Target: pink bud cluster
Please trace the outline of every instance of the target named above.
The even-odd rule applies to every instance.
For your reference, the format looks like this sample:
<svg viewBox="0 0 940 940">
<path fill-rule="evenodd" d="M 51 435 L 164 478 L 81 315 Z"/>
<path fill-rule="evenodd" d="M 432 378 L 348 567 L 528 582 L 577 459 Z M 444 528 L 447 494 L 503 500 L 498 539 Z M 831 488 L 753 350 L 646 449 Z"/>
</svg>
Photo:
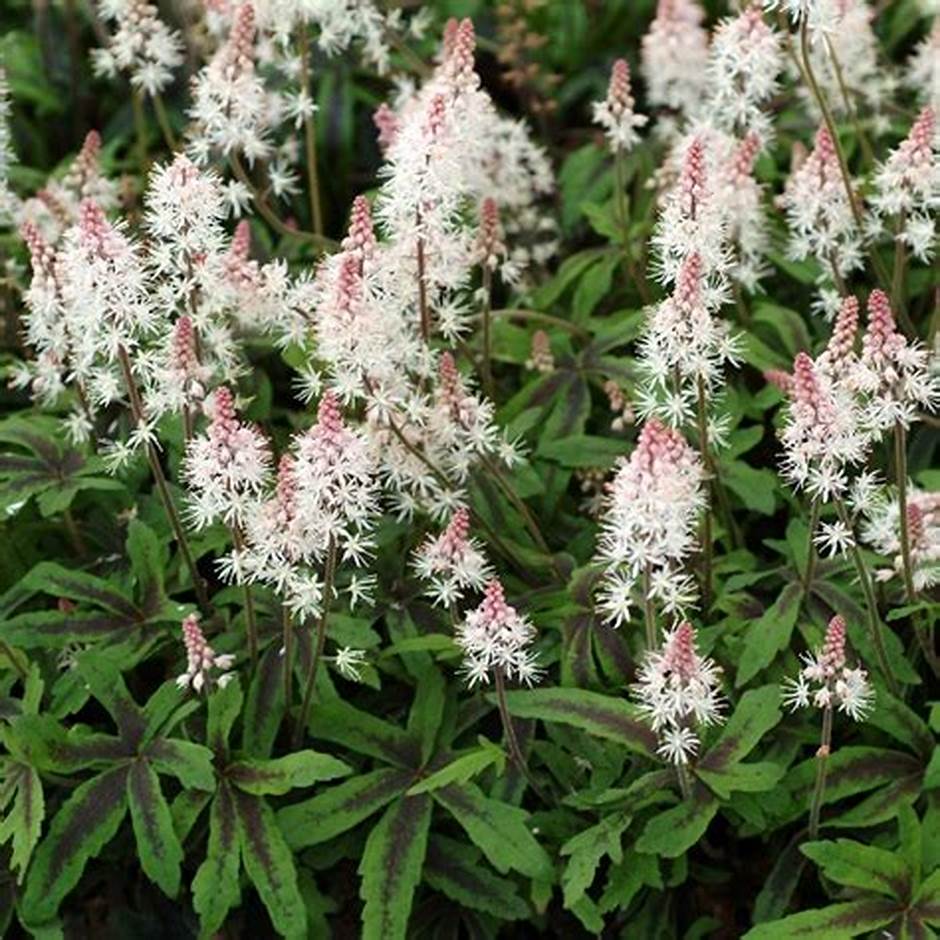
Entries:
<svg viewBox="0 0 940 940">
<path fill-rule="evenodd" d="M 630 71 L 626 59 L 616 59 L 612 67 L 606 99 L 593 103 L 593 114 L 594 122 L 603 128 L 611 148 L 615 152 L 625 152 L 633 148 L 640 140 L 637 129 L 644 126 L 648 120 L 645 115 L 635 113 L 634 108 L 635 102 L 631 92 Z"/>
<path fill-rule="evenodd" d="M 428 537 L 415 553 L 414 565 L 418 576 L 429 584 L 428 593 L 436 604 L 449 607 L 460 601 L 467 590 L 479 590 L 491 576 L 491 568 L 479 544 L 470 537 L 470 516 L 467 508 L 461 508 L 454 513 L 446 529 L 438 537 Z"/>
<path fill-rule="evenodd" d="M 482 604 L 468 613 L 455 630 L 455 642 L 464 654 L 464 669 L 469 685 L 486 684 L 497 674 L 509 680 L 515 680 L 530 686 L 539 679 L 540 671 L 536 655 L 530 648 L 537 632 L 531 623 L 506 602 L 503 586 L 496 578 L 487 583 Z"/>
<path fill-rule="evenodd" d="M 682 622 L 666 635 L 661 648 L 646 652 L 631 693 L 641 714 L 658 734 L 660 742 L 658 751 L 663 758 L 675 764 L 686 764 L 697 752 L 700 744 L 699 729 L 722 721 L 723 698 L 720 689 L 721 669 L 712 659 L 700 656 L 695 647 L 696 639 L 694 627 L 689 622 Z"/>
<path fill-rule="evenodd" d="M 695 594 L 692 578 L 682 572 L 682 565 L 695 548 L 698 520 L 706 501 L 703 483 L 704 473 L 701 461 L 679 432 L 651 418 L 643 427 L 636 447 L 630 458 L 621 463 L 608 491 L 596 557 L 605 569 L 600 588 L 600 606 L 609 622 L 617 626 L 628 621 L 638 582 L 643 579 L 648 598 L 658 601 L 669 613 L 680 610 L 694 600 Z"/>
<path fill-rule="evenodd" d="M 218 655 L 207 642 L 200 627 L 198 615 L 192 614 L 183 620 L 181 630 L 187 657 L 187 670 L 178 676 L 176 682 L 181 689 L 191 688 L 198 693 L 208 689 L 214 684 L 222 689 L 235 675 L 229 671 L 235 662 L 235 656 L 230 654 Z M 215 674 L 215 670 L 221 670 L 221 674 Z"/>
</svg>

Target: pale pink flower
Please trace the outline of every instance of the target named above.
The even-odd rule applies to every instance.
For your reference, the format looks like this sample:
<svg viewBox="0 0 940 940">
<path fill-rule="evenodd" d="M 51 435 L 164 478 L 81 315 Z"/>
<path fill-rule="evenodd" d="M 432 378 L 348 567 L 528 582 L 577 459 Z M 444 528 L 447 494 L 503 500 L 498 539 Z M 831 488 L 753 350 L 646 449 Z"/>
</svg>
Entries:
<svg viewBox="0 0 940 940">
<path fill-rule="evenodd" d="M 940 493 L 923 491 L 909 484 L 907 491 L 907 522 L 910 556 L 914 586 L 917 591 L 930 590 L 940 583 Z M 900 578 L 903 571 L 903 562 L 900 533 L 900 513 L 898 497 L 882 493 L 880 498 L 872 499 L 863 510 L 864 520 L 861 530 L 862 539 L 876 551 L 890 559 L 892 567 L 878 570 L 875 577 L 884 582 L 894 577 Z"/>
<path fill-rule="evenodd" d="M 506 602 L 503 586 L 494 578 L 486 586 L 484 599 L 477 608 L 469 612 L 455 630 L 455 642 L 464 654 L 463 668 L 470 686 L 488 683 L 498 670 L 507 680 L 517 680 L 529 686 L 538 680 L 540 673 L 536 655 L 531 647 L 537 633 L 529 620 Z"/>
<path fill-rule="evenodd" d="M 629 65 L 625 59 L 620 58 L 613 62 L 606 99 L 592 103 L 594 122 L 603 128 L 611 148 L 615 152 L 626 152 L 633 148 L 640 140 L 637 129 L 647 124 L 647 117 L 634 111 L 635 102 L 631 90 Z"/>
<path fill-rule="evenodd" d="M 815 653 L 803 653 L 802 658 L 804 665 L 796 679 L 789 679 L 784 685 L 784 702 L 793 710 L 809 706 L 824 709 L 837 709 L 857 721 L 864 720 L 873 708 L 874 693 L 865 670 L 859 667 L 848 668 L 846 653 L 846 624 L 841 616 L 836 615 L 829 622 L 823 647 Z"/>
<path fill-rule="evenodd" d="M 416 551 L 414 563 L 418 576 L 429 583 L 428 593 L 436 604 L 450 606 L 461 600 L 467 590 L 479 590 L 492 575 L 490 566 L 479 543 L 469 536 L 470 528 L 470 516 L 467 509 L 461 508 L 454 513 L 446 529 L 437 537 L 429 536 Z"/>
<path fill-rule="evenodd" d="M 875 192 L 871 200 L 880 227 L 889 228 L 891 217 L 899 217 L 895 238 L 908 246 L 916 257 L 926 262 L 932 257 L 936 235 L 936 228 L 933 215 L 940 206 L 940 137 L 937 132 L 936 114 L 933 107 L 926 106 L 914 123 L 908 136 L 877 169 L 874 181 Z"/>
<path fill-rule="evenodd" d="M 271 468 L 271 454 L 267 440 L 257 428 L 238 419 L 232 394 L 226 386 L 216 389 L 204 406 L 210 422 L 206 432 L 190 439 L 183 462 L 183 476 L 190 492 L 189 514 L 195 528 L 201 528 L 220 520 L 229 525 L 239 526 L 244 523 L 254 500 L 268 484 Z"/>
<path fill-rule="evenodd" d="M 868 450 L 869 439 L 860 426 L 861 415 L 853 396 L 841 383 L 834 383 L 827 374 L 818 369 L 807 353 L 801 352 L 795 359 L 789 410 L 781 436 L 784 452 L 782 470 L 785 480 L 798 489 L 807 489 L 813 497 L 824 502 L 845 492 L 849 483 L 848 471 L 862 462 Z"/>
<path fill-rule="evenodd" d="M 790 175 L 780 200 L 790 228 L 789 254 L 796 260 L 816 259 L 826 279 L 834 269 L 842 277 L 862 265 L 862 249 L 861 238 L 845 188 L 834 143 L 827 129 L 821 126 L 816 136 L 814 149 L 806 160 Z"/>
<path fill-rule="evenodd" d="M 708 63 L 708 35 L 702 24 L 704 13 L 697 0 L 659 0 L 656 15 L 647 34 L 643 37 L 641 51 L 642 72 L 647 86 L 647 95 L 652 104 L 684 114 L 694 112 L 701 98 L 703 77 Z"/>
<path fill-rule="evenodd" d="M 936 18 L 931 31 L 917 46 L 908 63 L 906 85 L 915 92 L 919 98 L 936 109 L 940 108 L 940 18 Z"/>
<path fill-rule="evenodd" d="M 685 764 L 697 753 L 699 745 L 699 728 L 723 722 L 723 699 L 720 688 L 721 669 L 712 659 L 699 655 L 695 647 L 695 630 L 689 622 L 683 622 L 666 635 L 660 649 L 646 652 L 631 694 L 641 714 L 650 724 L 660 739 L 658 753 L 665 759 L 676 764 Z"/>
<path fill-rule="evenodd" d="M 827 375 L 833 382 L 851 382 L 853 371 L 857 362 L 856 346 L 859 318 L 859 303 L 855 296 L 847 295 L 842 300 L 835 322 L 832 334 L 826 348 L 816 361 L 816 368 Z"/>
<path fill-rule="evenodd" d="M 929 353 L 919 342 L 910 342 L 897 329 L 889 299 L 883 291 L 876 289 L 871 292 L 868 302 L 869 321 L 863 340 L 862 354 L 855 372 L 855 387 L 863 394 L 866 426 L 877 433 L 898 423 L 909 425 L 920 410 L 933 411 L 940 402 L 940 378 L 931 372 Z"/>
<path fill-rule="evenodd" d="M 176 678 L 176 683 L 182 689 L 191 688 L 198 693 L 208 689 L 214 684 L 222 689 L 235 675 L 229 671 L 235 662 L 235 656 L 231 654 L 217 655 L 205 638 L 200 627 L 198 615 L 192 613 L 182 621 L 182 634 L 187 656 L 187 670 Z M 222 674 L 214 674 L 217 669 Z"/>
<path fill-rule="evenodd" d="M 596 557 L 605 569 L 600 588 L 600 606 L 608 621 L 617 626 L 627 622 L 639 580 L 646 574 L 650 576 L 651 599 L 655 599 L 668 611 L 676 611 L 694 600 L 694 587 L 690 578 L 682 572 L 682 565 L 696 547 L 696 532 L 701 511 L 705 508 L 704 472 L 701 460 L 678 432 L 651 418 L 644 426 L 633 454 L 621 462 L 608 489 Z"/>
</svg>

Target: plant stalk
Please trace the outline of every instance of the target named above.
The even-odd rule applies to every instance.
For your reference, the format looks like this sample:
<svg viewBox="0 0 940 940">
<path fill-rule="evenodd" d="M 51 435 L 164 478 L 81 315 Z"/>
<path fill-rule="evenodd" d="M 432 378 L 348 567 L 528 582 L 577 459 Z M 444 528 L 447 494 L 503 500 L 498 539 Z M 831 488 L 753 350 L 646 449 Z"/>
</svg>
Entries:
<svg viewBox="0 0 940 940">
<path fill-rule="evenodd" d="M 313 233 L 317 236 L 323 236 L 323 217 L 319 181 L 316 136 L 316 131 L 313 114 L 304 116 L 305 152 Z M 301 25 L 300 32 L 301 70 L 301 92 L 305 99 L 310 99 L 310 87 L 309 64 L 310 60 L 309 39 L 305 25 Z"/>
<path fill-rule="evenodd" d="M 318 621 L 314 647 L 305 686 L 301 710 L 295 727 L 293 744 L 295 749 L 300 747 L 306 727 L 315 687 L 317 671 L 325 648 L 329 610 L 332 599 L 337 559 L 337 549 L 335 539 L 331 536 L 328 545 L 324 573 L 323 607 Z"/>
<path fill-rule="evenodd" d="M 828 766 L 828 762 L 831 752 L 831 744 L 833 717 L 833 708 L 829 706 L 824 709 L 821 743 L 816 755 L 817 762 L 815 783 L 810 808 L 809 835 L 810 840 L 814 840 L 818 837 L 821 808 L 823 803 Z"/>
</svg>

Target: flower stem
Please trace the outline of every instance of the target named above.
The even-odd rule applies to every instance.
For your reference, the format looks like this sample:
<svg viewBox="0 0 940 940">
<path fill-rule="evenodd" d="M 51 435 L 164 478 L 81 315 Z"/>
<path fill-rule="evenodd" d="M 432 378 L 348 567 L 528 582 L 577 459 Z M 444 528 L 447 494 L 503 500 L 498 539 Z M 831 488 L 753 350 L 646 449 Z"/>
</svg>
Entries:
<svg viewBox="0 0 940 940">
<path fill-rule="evenodd" d="M 827 706 L 823 712 L 823 722 L 821 738 L 821 743 L 816 755 L 816 778 L 810 808 L 809 835 L 810 840 L 814 840 L 818 837 L 821 808 L 823 803 L 831 746 L 833 715 L 832 706 Z"/>
<path fill-rule="evenodd" d="M 685 764 L 680 762 L 676 764 L 676 770 L 678 782 L 683 799 L 687 800 L 691 798 L 692 794 L 692 788 L 687 769 Z"/>
<path fill-rule="evenodd" d="M 140 91 L 132 90 L 131 99 L 136 141 L 138 168 L 142 178 L 146 178 L 148 167 L 148 153 L 147 130 L 143 101 Z"/>
<path fill-rule="evenodd" d="M 646 644 L 648 652 L 654 650 L 657 644 L 657 630 L 654 610 L 651 595 L 651 568 L 649 562 L 644 566 L 642 586 L 643 591 L 644 619 L 646 634 Z"/>
<path fill-rule="evenodd" d="M 482 327 L 482 335 L 483 353 L 481 374 L 484 390 L 489 397 L 493 399 L 492 353 L 492 272 L 485 260 L 482 269 L 483 308 Z"/>
<path fill-rule="evenodd" d="M 337 560 L 337 551 L 335 539 L 331 536 L 328 545 L 324 573 L 323 605 L 320 617 L 318 621 L 314 647 L 305 686 L 301 710 L 295 727 L 293 744 L 295 749 L 300 748 L 306 726 L 313 696 L 318 668 L 325 646 L 329 609 L 333 593 L 333 585 Z"/>
<path fill-rule="evenodd" d="M 148 441 L 145 446 L 148 460 L 158 494 L 192 581 L 198 604 L 204 616 L 210 616 L 212 611 L 205 584 L 198 570 L 187 539 L 172 498 L 167 481 L 154 446 Z M 128 352 L 121 345 L 118 349 L 119 361 L 127 389 L 133 418 L 138 425 L 144 424 L 145 418 L 142 401 L 134 378 Z"/>
<path fill-rule="evenodd" d="M 175 151 L 177 147 L 177 142 L 171 126 L 166 108 L 161 95 L 158 92 L 152 95 L 152 101 L 159 126 L 166 145 L 169 150 Z"/>
<path fill-rule="evenodd" d="M 430 317 L 427 298 L 427 291 L 425 277 L 425 250 L 423 238 L 419 237 L 416 244 L 417 260 L 417 279 L 421 337 L 425 343 L 429 343 L 431 334 Z M 420 226 L 420 215 L 418 221 Z"/>
<path fill-rule="evenodd" d="M 712 537 L 711 510 L 710 506 L 706 506 L 702 524 L 703 591 L 703 608 L 706 612 L 710 605 L 712 585 Z M 704 465 L 711 475 L 713 469 L 708 440 L 705 389 L 704 380 L 699 375 L 698 380 L 697 413 L 697 425 L 700 451 Z"/>
<path fill-rule="evenodd" d="M 494 671 L 494 681 L 500 715 L 511 759 L 519 771 L 525 778 L 539 797 L 544 800 L 544 795 L 531 774 L 520 748 L 506 700 L 505 680 L 502 668 L 496 667 Z"/>
<path fill-rule="evenodd" d="M 246 583 L 243 586 L 244 604 L 249 655 L 253 665 L 257 664 L 258 651 L 257 624 L 252 592 L 250 584 Z M 245 547 L 243 533 L 238 525 L 231 526 L 231 532 L 236 554 L 240 557 Z"/>
<path fill-rule="evenodd" d="M 629 219 L 626 196 L 626 171 L 624 163 L 624 154 L 622 150 L 617 149 L 614 160 L 616 200 L 618 223 L 621 235 L 621 249 L 623 265 L 628 277 L 635 285 L 643 304 L 648 304 L 651 299 L 645 280 L 639 276 L 629 251 Z"/>
<path fill-rule="evenodd" d="M 881 622 L 877 607 L 877 601 L 871 579 L 858 546 L 853 538 L 850 544 L 850 551 L 865 598 L 871 636 L 879 666 L 893 695 L 897 695 L 898 690 L 897 684 L 889 665 L 884 645 Z M 849 532 L 854 530 L 847 510 L 841 499 L 835 498 L 833 502 L 840 520 Z"/>
<path fill-rule="evenodd" d="M 288 607 L 284 606 L 282 610 L 283 632 L 284 664 L 283 678 L 285 708 L 289 713 L 292 695 L 293 659 L 293 644 L 294 636 L 292 615 Z"/>
<path fill-rule="evenodd" d="M 323 218 L 319 182 L 315 124 L 313 114 L 311 113 L 304 116 L 305 149 L 313 233 L 320 237 L 323 233 Z M 302 24 L 300 32 L 301 72 L 301 93 L 305 99 L 310 99 L 309 52 L 309 41 L 305 24 Z"/>
<path fill-rule="evenodd" d="M 820 507 L 817 501 L 813 499 L 810 509 L 810 516 L 807 543 L 807 556 L 806 569 L 802 580 L 805 594 L 809 592 L 813 579 L 818 558 L 815 547 L 814 536 L 815 531 L 818 525 L 820 513 Z"/>
</svg>

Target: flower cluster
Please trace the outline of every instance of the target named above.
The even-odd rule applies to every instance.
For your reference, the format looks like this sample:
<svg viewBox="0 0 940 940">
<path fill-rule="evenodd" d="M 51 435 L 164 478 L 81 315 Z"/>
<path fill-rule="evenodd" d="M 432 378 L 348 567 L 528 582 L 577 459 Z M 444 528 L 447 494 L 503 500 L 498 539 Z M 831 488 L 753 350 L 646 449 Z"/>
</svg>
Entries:
<svg viewBox="0 0 940 940">
<path fill-rule="evenodd" d="M 789 679 L 784 687 L 784 701 L 793 710 L 810 706 L 821 709 L 837 709 L 857 721 L 863 720 L 873 707 L 874 693 L 865 670 L 859 667 L 848 668 L 846 653 L 846 624 L 841 616 L 836 615 L 829 622 L 823 647 L 814 653 L 805 653 L 802 658 L 804 665 L 796 679 Z"/>
<path fill-rule="evenodd" d="M 418 576 L 429 583 L 428 593 L 436 604 L 451 606 L 460 601 L 467 590 L 480 590 L 492 576 L 491 568 L 478 542 L 469 536 L 470 520 L 469 512 L 463 508 L 454 513 L 446 529 L 438 537 L 428 537 L 415 552 L 414 564 Z"/>
<path fill-rule="evenodd" d="M 183 464 L 183 475 L 190 493 L 189 513 L 195 528 L 201 528 L 220 520 L 231 526 L 242 526 L 248 518 L 253 499 L 263 490 L 270 470 L 271 456 L 268 442 L 257 428 L 241 421 L 237 416 L 233 395 L 227 387 L 221 386 L 206 402 L 205 409 L 210 421 L 206 432 L 190 439 Z"/>
<path fill-rule="evenodd" d="M 630 458 L 622 463 L 609 487 L 598 545 L 597 559 L 605 568 L 600 591 L 600 606 L 609 621 L 618 626 L 628 621 L 638 581 L 643 580 L 643 589 L 648 599 L 657 601 L 669 612 L 680 611 L 695 598 L 693 579 L 681 571 L 684 562 L 694 549 L 696 528 L 706 501 L 701 460 L 678 432 L 651 418 L 643 427 L 636 447 Z"/>
<path fill-rule="evenodd" d="M 464 655 L 464 669 L 469 685 L 486 684 L 498 673 L 507 679 L 530 685 L 538 680 L 540 673 L 536 655 L 530 648 L 535 636 L 535 629 L 529 621 L 506 602 L 503 587 L 499 580 L 494 579 L 487 582 L 483 600 L 479 606 L 466 614 L 464 619 L 456 628 L 455 641 Z"/>
<path fill-rule="evenodd" d="M 916 591 L 930 590 L 940 583 L 940 493 L 923 491 L 909 486 L 906 495 L 906 517 L 913 585 Z M 900 502 L 897 497 L 891 498 L 884 492 L 866 502 L 861 533 L 862 540 L 880 554 L 891 560 L 891 567 L 878 570 L 875 577 L 884 582 L 903 573 Z"/>
<path fill-rule="evenodd" d="M 191 688 L 198 693 L 209 689 L 213 683 L 222 689 L 235 675 L 229 671 L 236 661 L 233 654 L 216 654 L 203 635 L 197 615 L 191 614 L 182 621 L 182 634 L 187 656 L 187 670 L 178 676 L 176 682 L 181 689 Z M 222 674 L 215 674 L 215 670 L 220 670 Z"/>
<path fill-rule="evenodd" d="M 700 728 L 722 722 L 723 699 L 720 688 L 721 669 L 712 659 L 698 654 L 694 627 L 689 622 L 683 622 L 666 635 L 660 649 L 647 651 L 640 667 L 636 683 L 630 691 L 642 716 L 647 719 L 661 740 L 658 751 L 663 758 L 678 765 L 686 764 L 698 752 Z"/>
<path fill-rule="evenodd" d="M 184 49 L 182 38 L 159 18 L 157 8 L 144 0 L 99 0 L 97 6 L 102 19 L 113 26 L 114 32 L 109 36 L 107 47 L 93 51 L 93 62 L 96 73 L 110 77 L 122 72 L 127 74 L 134 88 L 152 96 L 157 95 L 173 81 L 173 73 L 184 61 Z"/>
<path fill-rule="evenodd" d="M 611 148 L 615 153 L 632 149 L 640 139 L 637 129 L 644 126 L 648 120 L 646 116 L 635 112 L 634 108 L 635 102 L 631 92 L 629 65 L 625 59 L 617 59 L 613 65 L 606 99 L 593 103 L 593 113 L 594 121 L 603 128 Z"/>
</svg>

